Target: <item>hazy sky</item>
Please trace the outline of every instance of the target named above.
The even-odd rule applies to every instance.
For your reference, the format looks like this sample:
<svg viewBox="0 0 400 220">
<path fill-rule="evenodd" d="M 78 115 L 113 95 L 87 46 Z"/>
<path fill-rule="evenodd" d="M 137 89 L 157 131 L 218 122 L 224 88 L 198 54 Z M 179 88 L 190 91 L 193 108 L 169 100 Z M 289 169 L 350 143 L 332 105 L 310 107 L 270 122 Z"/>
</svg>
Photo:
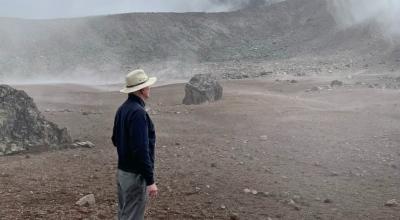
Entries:
<svg viewBox="0 0 400 220">
<path fill-rule="evenodd" d="M 229 10 L 233 5 L 247 0 L 0 0 L 0 17 L 38 18 L 49 18 L 72 17 L 77 17 L 93 15 L 110 14 L 132 12 L 170 12 L 203 11 L 212 12 Z"/>
</svg>

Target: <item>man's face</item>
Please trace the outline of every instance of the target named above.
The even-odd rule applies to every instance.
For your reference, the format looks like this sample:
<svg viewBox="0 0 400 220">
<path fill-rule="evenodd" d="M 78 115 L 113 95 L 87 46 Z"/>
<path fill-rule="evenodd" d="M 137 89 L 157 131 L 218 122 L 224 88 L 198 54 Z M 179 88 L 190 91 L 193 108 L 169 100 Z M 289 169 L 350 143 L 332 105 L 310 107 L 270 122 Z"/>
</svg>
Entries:
<svg viewBox="0 0 400 220">
<path fill-rule="evenodd" d="M 150 87 L 146 87 L 141 90 L 141 91 L 143 98 L 148 99 L 150 96 Z"/>
</svg>

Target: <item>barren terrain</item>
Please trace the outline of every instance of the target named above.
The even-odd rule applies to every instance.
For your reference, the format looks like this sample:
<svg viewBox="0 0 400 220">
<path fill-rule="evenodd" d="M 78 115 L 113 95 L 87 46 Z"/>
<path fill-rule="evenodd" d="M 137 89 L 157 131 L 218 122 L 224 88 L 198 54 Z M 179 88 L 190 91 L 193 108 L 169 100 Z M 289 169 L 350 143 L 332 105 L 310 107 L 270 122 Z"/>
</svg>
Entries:
<svg viewBox="0 0 400 220">
<path fill-rule="evenodd" d="M 398 90 L 369 88 L 356 80 L 347 80 L 344 86 L 331 88 L 327 85 L 335 78 L 306 77 L 289 79 L 284 77 L 260 78 L 256 80 L 239 80 L 223 81 L 224 95 L 222 101 L 196 106 L 185 106 L 181 104 L 184 93 L 184 84 L 169 85 L 153 88 L 152 97 L 147 106 L 156 126 L 158 137 L 156 171 L 160 193 L 158 198 L 149 202 L 147 219 L 258 219 L 382 219 L 400 219 L 400 207 L 388 207 L 384 204 L 391 199 L 400 199 L 399 157 L 400 107 Z M 103 86 L 93 87 L 69 84 L 16 86 L 33 97 L 39 108 L 48 119 L 68 128 L 74 139 L 93 141 L 97 146 L 93 149 L 75 149 L 0 157 L 0 219 L 114 219 L 116 215 L 116 152 L 110 141 L 114 113 L 125 96 L 116 92 L 117 86 Z M 74 203 L 85 194 L 94 193 L 97 205 L 90 207 L 78 207 Z M 321 89 L 310 89 L 317 86 Z"/>
</svg>

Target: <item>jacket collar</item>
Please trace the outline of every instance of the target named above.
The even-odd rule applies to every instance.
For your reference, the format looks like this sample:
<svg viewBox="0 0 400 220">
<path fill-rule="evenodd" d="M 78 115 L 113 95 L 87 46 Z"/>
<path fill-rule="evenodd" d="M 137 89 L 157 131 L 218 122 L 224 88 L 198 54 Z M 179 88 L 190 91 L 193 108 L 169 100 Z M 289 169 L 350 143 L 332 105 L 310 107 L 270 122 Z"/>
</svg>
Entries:
<svg viewBox="0 0 400 220">
<path fill-rule="evenodd" d="M 128 100 L 134 102 L 135 102 L 139 104 L 143 107 L 145 107 L 145 102 L 139 97 L 133 94 L 129 94 L 128 96 Z"/>
</svg>

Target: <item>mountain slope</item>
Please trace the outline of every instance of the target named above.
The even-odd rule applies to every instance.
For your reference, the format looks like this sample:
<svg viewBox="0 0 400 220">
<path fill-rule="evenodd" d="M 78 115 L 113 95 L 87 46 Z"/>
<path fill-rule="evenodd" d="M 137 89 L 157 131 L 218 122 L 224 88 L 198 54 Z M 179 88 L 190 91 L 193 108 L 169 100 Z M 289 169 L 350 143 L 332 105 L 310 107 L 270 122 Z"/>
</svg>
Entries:
<svg viewBox="0 0 400 220">
<path fill-rule="evenodd" d="M 77 77 L 83 72 L 89 77 L 93 74 L 100 76 L 108 76 L 113 73 L 120 73 L 146 63 L 180 62 L 185 63 L 217 62 L 241 60 L 256 61 L 265 61 L 288 58 L 308 54 L 329 54 L 341 48 L 347 49 L 354 44 L 352 50 L 361 50 L 364 45 L 358 45 L 360 38 L 365 38 L 365 29 L 340 32 L 336 30 L 334 20 L 328 11 L 324 0 L 297 0 L 277 3 L 267 7 L 248 8 L 238 11 L 222 13 L 138 13 L 71 19 L 43 20 L 0 19 L 0 75 L 5 76 L 11 75 L 31 78 L 41 76 L 72 74 Z"/>
</svg>

